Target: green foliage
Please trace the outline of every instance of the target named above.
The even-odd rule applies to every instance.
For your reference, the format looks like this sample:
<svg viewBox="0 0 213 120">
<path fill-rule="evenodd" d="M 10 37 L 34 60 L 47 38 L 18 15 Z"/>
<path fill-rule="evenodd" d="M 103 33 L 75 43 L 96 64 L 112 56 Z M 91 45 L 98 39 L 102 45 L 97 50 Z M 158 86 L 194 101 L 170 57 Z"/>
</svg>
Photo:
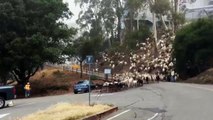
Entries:
<svg viewBox="0 0 213 120">
<path fill-rule="evenodd" d="M 181 25 L 185 23 L 185 14 L 181 13 L 172 12 L 172 19 L 176 25 Z"/>
<path fill-rule="evenodd" d="M 213 39 L 212 41 L 213 35 L 213 20 L 209 19 L 201 19 L 197 21 L 190 24 L 186 26 L 182 29 L 177 32 L 175 40 L 174 45 L 173 44 L 174 50 L 173 57 L 176 58 L 176 62 L 175 66 L 176 70 L 180 75 L 183 78 L 191 77 L 198 74 L 211 67 L 212 67 L 213 49 Z"/>
<path fill-rule="evenodd" d="M 128 47 L 126 48 L 132 49 L 136 49 L 136 44 L 139 42 L 143 42 L 147 39 L 146 38 L 150 37 L 151 33 L 151 32 L 148 26 L 144 25 L 143 24 L 144 28 L 143 26 L 140 30 L 138 30 L 131 32 L 130 32 L 126 34 L 126 38 L 125 45 Z"/>
<path fill-rule="evenodd" d="M 65 44 L 69 39 L 74 33 L 73 28 L 70 29 L 58 19 L 71 18 L 71 13 L 65 4 L 60 0 L 0 0 L 0 27 L 1 25 L 0 34 L 0 58 L 1 56 L 0 65 L 0 73 L 5 74 L 0 76 L 3 78 L 11 72 L 18 82 L 18 83 L 23 84 L 27 82 L 32 75 L 46 62 L 50 62 L 54 63 L 56 62 L 60 62 L 63 49 Z"/>
<path fill-rule="evenodd" d="M 72 48 L 72 51 L 70 55 L 72 57 L 77 57 L 81 63 L 82 62 L 86 59 L 87 54 L 88 55 L 91 55 L 96 56 L 99 52 L 102 46 L 102 39 L 97 37 L 98 38 L 90 39 L 87 37 L 83 36 L 75 40 L 73 45 L 68 46 L 68 50 L 70 48 Z"/>
<path fill-rule="evenodd" d="M 82 0 L 78 0 L 75 2 L 80 3 L 81 7 L 87 6 L 87 9 L 80 12 L 77 22 L 81 28 L 82 29 L 87 29 L 85 30 L 89 32 L 88 36 L 89 34 L 90 39 L 97 39 L 97 35 L 98 37 L 98 39 L 103 39 L 108 40 L 108 43 L 110 47 L 111 45 L 111 38 L 115 39 L 114 31 L 116 28 L 115 22 L 116 18 L 116 13 L 114 9 L 116 9 L 115 7 L 117 4 L 117 0 L 87 0 L 88 1 Z M 122 14 L 120 13 L 119 13 L 120 15 Z M 121 0 L 118 0 L 119 1 Z"/>
<path fill-rule="evenodd" d="M 171 8 L 170 5 L 170 1 L 168 0 L 156 0 L 154 4 L 150 6 L 152 12 L 153 12 L 159 15 L 166 15 Z"/>
<path fill-rule="evenodd" d="M 78 62 L 79 61 L 81 69 L 81 76 L 79 77 L 82 77 L 82 71 L 83 73 L 82 64 L 84 60 L 85 60 L 87 55 L 93 55 L 95 59 L 98 55 L 98 54 L 102 49 L 103 44 L 102 39 L 103 41 L 102 36 L 97 34 L 95 37 L 95 35 L 92 31 L 93 30 L 95 29 L 93 29 L 92 28 L 90 33 L 86 32 L 82 36 L 77 39 L 73 41 L 73 44 L 70 44 L 65 48 L 64 53 L 70 57 L 70 58 L 73 57 L 77 58 Z M 94 34 L 94 36 L 92 35 L 90 34 Z"/>
<path fill-rule="evenodd" d="M 130 51 L 125 45 L 120 46 L 118 42 L 117 44 L 115 44 L 109 49 L 108 50 L 109 55 L 110 54 L 114 54 L 115 52 L 124 53 L 128 54 Z"/>
<path fill-rule="evenodd" d="M 126 7 L 130 9 L 136 10 L 141 9 L 144 4 L 146 1 L 147 0 L 126 0 Z"/>
<path fill-rule="evenodd" d="M 102 35 L 104 40 L 108 41 L 109 47 L 111 47 L 115 40 L 119 41 L 121 43 L 119 44 L 123 43 L 123 39 L 119 38 L 124 36 L 121 36 L 122 31 L 121 30 L 122 18 L 126 17 L 131 19 L 130 21 L 126 21 L 129 26 L 131 26 L 130 28 L 132 31 L 133 27 L 134 17 L 136 17 L 138 13 L 139 10 L 145 6 L 145 1 L 147 0 L 75 0 L 78 4 L 79 2 L 81 7 L 82 7 L 86 6 L 87 10 L 82 10 L 79 15 L 79 19 L 77 21 L 81 28 L 90 28 L 92 25 L 92 28 L 96 28 L 94 33 L 96 34 L 94 35 L 100 34 Z M 124 16 L 125 12 L 123 11 L 128 11 L 129 14 L 126 16 Z"/>
<path fill-rule="evenodd" d="M 99 77 L 95 75 L 91 75 L 90 78 L 92 80 L 99 80 Z"/>
</svg>

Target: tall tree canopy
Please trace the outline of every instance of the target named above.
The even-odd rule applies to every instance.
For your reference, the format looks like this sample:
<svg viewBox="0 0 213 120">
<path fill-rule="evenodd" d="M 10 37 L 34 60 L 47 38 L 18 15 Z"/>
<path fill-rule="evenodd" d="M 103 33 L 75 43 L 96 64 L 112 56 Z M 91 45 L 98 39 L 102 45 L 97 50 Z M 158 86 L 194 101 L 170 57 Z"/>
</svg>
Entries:
<svg viewBox="0 0 213 120">
<path fill-rule="evenodd" d="M 124 0 L 125 2 L 125 8 L 124 8 L 127 12 L 128 10 L 128 15 L 126 17 L 127 21 L 126 23 L 128 27 L 128 29 L 131 33 L 133 31 L 134 21 L 138 16 L 138 14 L 140 11 L 141 10 L 145 7 L 147 3 L 146 0 Z"/>
<path fill-rule="evenodd" d="M 27 82 L 32 75 L 46 62 L 59 62 L 65 44 L 74 33 L 72 28 L 69 29 L 61 20 L 71 17 L 71 13 L 68 8 L 67 5 L 62 2 L 62 0 L 1 0 L 0 3 L 0 27 L 1 25 L 0 34 L 0 73 L 6 73 L 0 77 L 4 80 L 7 74 L 11 73 L 18 82 L 18 83 L 23 84 Z"/>
<path fill-rule="evenodd" d="M 92 21 L 96 21 L 96 25 L 99 25 L 101 29 L 97 29 L 100 30 L 95 33 L 101 33 L 104 39 L 108 41 L 110 47 L 115 41 L 119 41 L 121 46 L 122 45 L 124 41 L 122 38 L 124 35 L 122 32 L 122 24 L 127 24 L 127 26 L 128 30 L 132 31 L 133 29 L 134 18 L 136 17 L 139 9 L 143 8 L 144 3 L 145 5 L 145 0 L 74 0 L 78 3 L 80 3 L 80 6 L 86 8 L 81 11 L 79 16 L 78 23 L 80 24 L 81 28 L 89 28 L 89 29 L 93 26 L 94 26 Z"/>
<path fill-rule="evenodd" d="M 213 66 L 213 38 L 213 20 L 209 19 L 201 19 L 197 21 L 190 24 L 186 26 L 182 29 L 178 31 L 175 40 L 173 47 L 174 47 L 174 51 L 173 56 L 176 60 L 176 62 L 175 66 L 176 70 L 180 75 L 183 78 L 191 77 L 200 73 L 209 68 Z"/>
<path fill-rule="evenodd" d="M 89 1 L 81 0 L 76 0 L 77 3 L 80 3 L 81 8 L 87 8 L 82 10 L 79 15 L 79 19 L 77 21 L 78 24 L 80 25 L 81 29 L 91 32 L 92 32 L 91 36 L 89 37 L 93 37 L 93 33 L 97 34 L 100 36 L 102 36 L 102 39 L 107 40 L 110 47 L 112 43 L 112 39 L 116 39 L 116 37 L 118 37 L 115 32 L 116 27 L 115 22 L 117 19 L 116 20 L 116 15 L 120 15 L 120 19 L 121 17 L 121 15 L 119 7 L 121 3 L 118 2 L 121 0 L 87 0 Z"/>
</svg>

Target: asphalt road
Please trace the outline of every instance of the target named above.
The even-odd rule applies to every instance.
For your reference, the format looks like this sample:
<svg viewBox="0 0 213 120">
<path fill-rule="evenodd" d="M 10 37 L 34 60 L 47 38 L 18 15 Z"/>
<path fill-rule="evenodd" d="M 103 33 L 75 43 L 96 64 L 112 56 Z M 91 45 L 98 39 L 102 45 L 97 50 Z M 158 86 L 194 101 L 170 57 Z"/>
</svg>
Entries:
<svg viewBox="0 0 213 120">
<path fill-rule="evenodd" d="M 125 91 L 114 93 L 102 94 L 92 93 L 92 103 L 104 103 L 113 104 L 119 107 L 119 110 L 103 120 L 213 120 L 213 86 L 209 85 L 183 84 L 177 83 L 161 83 L 157 84 L 144 85 L 144 87 L 131 89 Z M 42 110 L 50 106 L 61 102 L 80 103 L 88 103 L 88 94 L 80 94 L 76 95 L 72 94 L 66 94 L 66 95 L 46 97 L 14 100 L 15 106 L 6 108 L 0 110 L 0 119 L 5 120 L 12 120 L 40 110 Z"/>
</svg>

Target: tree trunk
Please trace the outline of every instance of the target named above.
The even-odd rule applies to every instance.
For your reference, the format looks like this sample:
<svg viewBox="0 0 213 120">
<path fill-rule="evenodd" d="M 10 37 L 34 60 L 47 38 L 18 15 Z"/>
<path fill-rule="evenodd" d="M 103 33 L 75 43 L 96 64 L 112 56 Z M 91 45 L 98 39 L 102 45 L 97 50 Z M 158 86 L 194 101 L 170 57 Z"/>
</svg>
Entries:
<svg viewBox="0 0 213 120">
<path fill-rule="evenodd" d="M 109 37 L 108 40 L 109 47 L 110 49 L 112 45 L 111 40 Z"/>
<path fill-rule="evenodd" d="M 111 39 L 113 36 L 111 38 L 107 38 L 108 43 L 109 47 L 110 49 L 112 45 L 111 40 Z M 111 32 L 107 32 L 107 35 L 111 35 L 109 33 Z"/>
<path fill-rule="evenodd" d="M 168 31 L 168 26 L 167 26 L 163 17 L 163 15 L 161 15 L 161 19 L 164 27 L 166 31 L 167 29 Z"/>
<path fill-rule="evenodd" d="M 7 80 L 6 77 L 1 77 L 2 84 L 5 85 L 7 84 Z"/>
<path fill-rule="evenodd" d="M 153 29 L 154 37 L 156 45 L 157 45 L 157 31 L 156 22 L 155 13 L 153 13 Z"/>
<path fill-rule="evenodd" d="M 29 83 L 29 79 L 30 78 L 26 77 L 24 69 L 23 71 L 16 70 L 15 69 L 13 73 L 12 71 L 12 73 L 14 77 L 18 83 L 18 84 L 23 85 L 25 85 L 28 81 Z"/>
<path fill-rule="evenodd" d="M 134 11 L 130 10 L 130 32 L 134 31 L 133 30 L 133 26 L 134 18 L 133 12 Z"/>
<path fill-rule="evenodd" d="M 121 18 L 122 17 L 118 16 L 118 22 L 117 33 L 118 31 L 117 36 L 117 37 L 120 42 L 120 38 L 121 28 Z"/>
<path fill-rule="evenodd" d="M 179 0 L 174 0 L 174 8 L 175 14 L 178 14 L 179 12 Z M 178 25 L 177 22 L 177 18 L 174 18 L 173 16 L 173 32 L 175 33 L 177 29 Z"/>
<path fill-rule="evenodd" d="M 123 42 L 121 38 L 121 18 L 122 14 L 121 7 L 120 3 L 121 5 L 120 0 L 117 0 L 117 6 L 116 13 L 118 21 L 118 25 L 117 30 L 118 34 L 117 32 L 117 38 L 120 42 L 120 45 L 123 45 Z"/>
<path fill-rule="evenodd" d="M 139 32 L 140 26 L 139 17 L 138 19 L 137 17 L 137 29 Z"/>
<path fill-rule="evenodd" d="M 80 78 L 83 78 L 83 69 L 82 62 L 84 61 L 80 61 Z"/>
<path fill-rule="evenodd" d="M 179 11 L 179 0 L 174 0 L 174 7 L 175 5 L 174 9 L 175 7 L 175 12 L 178 13 Z"/>
</svg>

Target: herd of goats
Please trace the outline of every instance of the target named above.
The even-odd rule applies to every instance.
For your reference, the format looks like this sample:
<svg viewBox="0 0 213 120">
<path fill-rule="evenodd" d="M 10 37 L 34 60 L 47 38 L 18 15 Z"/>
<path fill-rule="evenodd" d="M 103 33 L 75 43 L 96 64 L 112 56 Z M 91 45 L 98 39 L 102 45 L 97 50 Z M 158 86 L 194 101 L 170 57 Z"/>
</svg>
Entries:
<svg viewBox="0 0 213 120">
<path fill-rule="evenodd" d="M 102 88 L 112 88 L 109 90 L 114 91 L 116 91 L 122 89 L 134 87 L 141 86 L 145 83 L 164 81 L 176 81 L 178 77 L 178 75 L 174 70 L 174 65 L 175 59 L 172 59 L 172 43 L 175 37 L 173 36 L 169 33 L 166 34 L 162 35 L 161 40 L 160 38 L 157 42 L 153 40 L 148 38 L 146 42 L 138 43 L 136 45 L 137 50 L 134 52 L 130 52 L 127 56 L 125 53 L 119 52 L 115 52 L 110 54 L 108 53 L 103 53 L 102 56 L 103 60 L 98 62 L 103 64 L 103 63 L 108 66 L 114 71 L 119 71 L 112 75 L 112 79 L 103 83 Z M 119 69 L 117 68 L 123 68 L 121 69 L 117 70 Z"/>
<path fill-rule="evenodd" d="M 123 78 L 122 76 L 117 76 L 117 78 L 116 78 L 111 81 L 106 81 L 102 84 L 104 85 L 97 85 L 97 88 L 102 90 L 102 93 L 104 89 L 107 92 L 114 92 L 130 88 L 139 87 L 143 86 L 145 84 L 143 83 L 149 84 L 151 82 L 158 82 L 158 84 L 160 80 L 162 80 L 159 75 L 155 76 L 150 76 L 147 74 L 146 78 L 145 76 L 138 78 L 136 78 L 133 74 L 132 77 L 130 77 L 127 75 L 128 77 Z"/>
</svg>

